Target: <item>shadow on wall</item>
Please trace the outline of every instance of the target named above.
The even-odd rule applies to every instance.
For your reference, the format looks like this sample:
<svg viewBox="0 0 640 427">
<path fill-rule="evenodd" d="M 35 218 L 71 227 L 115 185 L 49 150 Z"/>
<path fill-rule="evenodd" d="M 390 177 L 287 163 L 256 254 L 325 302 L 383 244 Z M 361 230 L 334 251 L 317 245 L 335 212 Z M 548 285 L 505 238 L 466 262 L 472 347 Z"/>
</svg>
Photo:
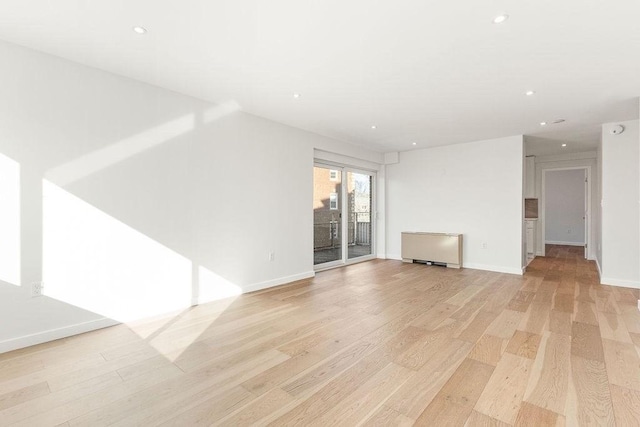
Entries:
<svg viewBox="0 0 640 427">
<path fill-rule="evenodd" d="M 156 321 L 144 323 L 136 333 L 148 344 L 161 343 L 158 350 L 176 357 L 228 307 L 242 291 L 241 287 L 214 271 L 196 256 L 191 218 L 191 197 L 185 189 L 193 178 L 187 174 L 194 134 L 240 109 L 234 101 L 196 113 L 184 115 L 106 146 L 100 147 L 58 165 L 42 164 L 47 153 L 29 149 L 19 162 L 0 153 L 0 191 L 3 207 L 0 211 L 0 287 L 22 286 L 22 296 L 30 294 L 25 287 L 36 281 L 44 282 L 43 298 L 23 302 L 44 305 L 49 298 L 55 300 L 58 308 L 73 307 L 120 322 L 129 322 L 134 331 L 137 320 L 158 317 Z M 198 334 L 191 328 L 189 337 L 182 337 L 176 342 L 164 336 L 166 330 L 188 312 L 183 310 L 191 305 L 209 301 L 218 301 L 207 319 L 201 323 Z M 3 288 L 1 294 L 17 298 L 15 293 Z M 45 309 L 41 314 L 44 328 L 47 322 Z"/>
</svg>

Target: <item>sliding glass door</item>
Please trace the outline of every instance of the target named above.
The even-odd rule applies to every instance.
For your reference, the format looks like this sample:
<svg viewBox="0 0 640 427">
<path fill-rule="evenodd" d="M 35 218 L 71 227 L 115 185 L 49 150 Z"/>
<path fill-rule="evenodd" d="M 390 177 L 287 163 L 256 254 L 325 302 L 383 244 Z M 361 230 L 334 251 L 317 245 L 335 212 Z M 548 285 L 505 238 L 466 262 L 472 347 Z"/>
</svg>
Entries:
<svg viewBox="0 0 640 427">
<path fill-rule="evenodd" d="M 374 228 L 373 224 L 374 214 L 374 191 L 375 173 L 357 170 L 343 166 L 317 163 L 314 167 L 314 199 L 313 203 L 314 217 L 314 265 L 318 269 L 326 268 L 348 263 L 374 258 Z"/>
<path fill-rule="evenodd" d="M 347 214 L 348 226 L 348 245 L 347 258 L 352 259 L 372 255 L 372 191 L 373 178 L 371 174 L 358 173 L 354 172 L 346 172 L 347 180 L 346 179 L 348 198 Z"/>
<path fill-rule="evenodd" d="M 331 265 L 342 261 L 342 213 L 341 198 L 342 188 L 342 170 L 323 166 L 314 166 L 314 265 L 322 264 Z"/>
</svg>

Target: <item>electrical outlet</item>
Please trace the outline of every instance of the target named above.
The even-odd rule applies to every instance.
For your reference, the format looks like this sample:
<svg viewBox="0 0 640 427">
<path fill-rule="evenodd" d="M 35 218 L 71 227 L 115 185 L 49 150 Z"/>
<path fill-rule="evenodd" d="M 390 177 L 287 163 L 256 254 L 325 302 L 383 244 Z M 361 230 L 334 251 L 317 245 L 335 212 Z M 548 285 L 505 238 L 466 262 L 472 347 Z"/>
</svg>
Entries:
<svg viewBox="0 0 640 427">
<path fill-rule="evenodd" d="M 271 262 L 275 260 L 275 252 L 271 251 L 273 252 L 269 252 L 269 256 L 268 258 L 270 262 L 271 260 Z"/>
<path fill-rule="evenodd" d="M 483 242 L 482 245 L 482 249 L 486 249 L 488 248 L 488 244 L 485 242 Z"/>
<path fill-rule="evenodd" d="M 44 285 L 43 282 L 35 282 L 31 284 L 31 296 L 34 297 L 42 296 L 42 293 Z"/>
<path fill-rule="evenodd" d="M 572 229 L 570 228 L 568 228 L 567 231 L 568 234 L 571 234 L 572 233 Z"/>
</svg>

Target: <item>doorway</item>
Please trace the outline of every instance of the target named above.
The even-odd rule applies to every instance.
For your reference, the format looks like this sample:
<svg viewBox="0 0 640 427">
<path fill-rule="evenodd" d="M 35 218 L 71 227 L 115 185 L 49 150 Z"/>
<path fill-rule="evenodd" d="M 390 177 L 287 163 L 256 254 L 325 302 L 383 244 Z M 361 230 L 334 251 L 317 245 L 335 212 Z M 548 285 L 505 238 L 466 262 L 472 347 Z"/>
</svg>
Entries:
<svg viewBox="0 0 640 427">
<path fill-rule="evenodd" d="M 374 233 L 375 228 L 373 223 L 374 203 L 375 172 L 355 169 L 344 165 L 316 163 L 314 169 L 313 209 L 314 213 L 314 269 L 319 270 L 375 258 Z"/>
<path fill-rule="evenodd" d="M 542 177 L 542 201 L 541 218 L 542 248 L 543 256 L 546 256 L 546 245 L 578 246 L 583 248 L 584 258 L 588 259 L 588 247 L 591 215 L 590 208 L 590 188 L 591 172 L 590 167 L 573 167 L 571 168 L 543 169 Z"/>
</svg>

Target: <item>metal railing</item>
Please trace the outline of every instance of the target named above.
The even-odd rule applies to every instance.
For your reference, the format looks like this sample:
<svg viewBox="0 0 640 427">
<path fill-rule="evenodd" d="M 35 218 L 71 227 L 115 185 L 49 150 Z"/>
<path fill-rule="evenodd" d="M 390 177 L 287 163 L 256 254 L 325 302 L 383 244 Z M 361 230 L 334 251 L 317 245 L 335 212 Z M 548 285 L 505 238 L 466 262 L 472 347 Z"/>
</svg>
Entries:
<svg viewBox="0 0 640 427">
<path fill-rule="evenodd" d="M 348 222 L 348 245 L 371 245 L 371 216 L 369 212 L 353 212 L 353 220 Z M 324 222 L 314 224 L 314 250 L 340 247 L 341 243 L 340 222 L 336 220 L 332 221 Z"/>
</svg>

